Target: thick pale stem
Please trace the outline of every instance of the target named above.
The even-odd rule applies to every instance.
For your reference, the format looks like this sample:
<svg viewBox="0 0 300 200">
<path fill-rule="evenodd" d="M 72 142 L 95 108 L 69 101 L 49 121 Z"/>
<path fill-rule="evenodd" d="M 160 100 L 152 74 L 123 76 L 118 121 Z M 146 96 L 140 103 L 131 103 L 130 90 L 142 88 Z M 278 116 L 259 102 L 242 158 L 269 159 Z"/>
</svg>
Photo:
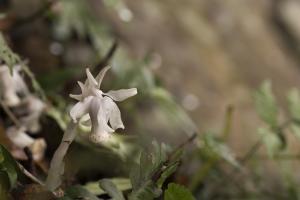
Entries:
<svg viewBox="0 0 300 200">
<path fill-rule="evenodd" d="M 62 176 L 64 172 L 64 158 L 70 145 L 74 139 L 76 134 L 76 129 L 75 131 L 77 124 L 72 122 L 71 122 L 65 132 L 61 142 L 54 155 L 51 161 L 50 166 L 50 167 L 46 181 L 45 186 L 48 190 L 53 191 L 58 188 L 61 184 L 62 180 Z"/>
</svg>

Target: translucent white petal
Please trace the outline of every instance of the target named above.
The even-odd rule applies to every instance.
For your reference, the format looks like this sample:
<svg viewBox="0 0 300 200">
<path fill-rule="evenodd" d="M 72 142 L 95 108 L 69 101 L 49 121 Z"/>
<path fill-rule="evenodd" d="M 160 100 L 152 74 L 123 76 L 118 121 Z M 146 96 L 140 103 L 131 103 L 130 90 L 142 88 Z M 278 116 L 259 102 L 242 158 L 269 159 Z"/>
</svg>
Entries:
<svg viewBox="0 0 300 200">
<path fill-rule="evenodd" d="M 94 97 L 88 97 L 86 98 L 81 102 L 78 102 L 78 103 L 74 105 L 70 111 L 70 115 L 74 122 L 75 124 L 79 118 L 80 120 L 80 118 L 87 113 L 88 113 L 91 100 Z"/>
<path fill-rule="evenodd" d="M 108 120 L 104 112 L 101 99 L 96 97 L 94 97 L 91 102 L 90 105 L 89 113 L 91 120 L 92 125 L 90 139 L 94 142 L 98 142 L 102 140 L 102 138 L 108 136 L 106 135 L 115 131 L 109 127 L 107 123 L 107 119 Z"/>
<path fill-rule="evenodd" d="M 70 94 L 69 96 L 74 99 L 80 101 L 82 100 L 83 96 L 81 95 L 76 95 Z"/>
<path fill-rule="evenodd" d="M 98 84 L 96 80 L 91 73 L 89 69 L 90 68 L 86 68 L 86 70 L 87 80 L 90 86 L 97 86 Z"/>
<path fill-rule="evenodd" d="M 46 108 L 46 104 L 40 99 L 35 96 L 31 95 L 30 95 L 26 97 L 26 100 L 29 111 L 35 113 L 40 113 Z"/>
<path fill-rule="evenodd" d="M 113 99 L 115 101 L 122 101 L 128 98 L 137 94 L 137 90 L 136 88 L 133 88 L 129 89 L 124 89 L 116 90 L 112 90 L 106 93 L 103 94 L 106 95 Z"/>
<path fill-rule="evenodd" d="M 10 89 L 6 90 L 4 90 L 3 99 L 4 103 L 9 106 L 15 106 L 19 105 L 21 101 L 19 97 L 17 96 L 16 92 Z"/>
<path fill-rule="evenodd" d="M 46 139 L 40 138 L 39 139 L 35 139 L 34 143 L 30 146 L 30 149 L 32 153 L 33 159 L 35 161 L 40 161 L 44 158 L 44 154 L 47 146 L 45 140 Z"/>
<path fill-rule="evenodd" d="M 34 143 L 34 139 L 28 135 L 24 132 L 24 128 L 19 128 L 19 129 L 15 127 L 9 127 L 6 132 L 8 137 L 12 142 L 12 143 L 21 148 L 24 148 L 29 146 L 33 144 Z"/>
<path fill-rule="evenodd" d="M 28 94 L 29 92 L 28 88 L 23 78 L 20 73 L 22 69 L 20 65 L 15 65 L 13 69 L 13 73 L 12 77 L 14 81 L 14 86 L 16 91 L 24 94 Z"/>
<path fill-rule="evenodd" d="M 1 67 L 0 65 L 0 83 L 1 91 L 4 103 L 9 106 L 14 106 L 18 105 L 21 102 L 19 96 L 18 98 L 16 87 L 17 89 L 16 83 L 15 83 L 13 78 L 8 67 L 6 65 L 2 65 Z"/>
<path fill-rule="evenodd" d="M 105 132 L 114 132 L 114 130 L 109 127 L 107 123 L 108 121 L 107 114 L 106 116 L 105 111 L 103 108 L 101 99 L 94 97 L 91 102 L 90 104 L 89 113 L 91 119 L 92 125 L 92 130 L 93 128 L 99 132 L 102 132 L 102 130 Z"/>
<path fill-rule="evenodd" d="M 115 130 L 119 128 L 120 128 L 124 129 L 124 125 L 121 118 L 121 113 L 118 107 L 113 101 L 112 99 L 108 97 L 104 97 L 102 100 L 103 102 L 103 106 L 106 114 L 110 123 L 111 127 Z"/>
<path fill-rule="evenodd" d="M 103 68 L 96 77 L 96 81 L 98 82 L 98 88 L 100 89 L 101 84 L 104 77 L 106 73 L 111 67 L 109 66 L 107 66 Z"/>
<path fill-rule="evenodd" d="M 83 93 L 85 86 L 82 82 L 81 82 L 79 81 L 77 82 L 80 87 L 80 88 Z"/>
</svg>

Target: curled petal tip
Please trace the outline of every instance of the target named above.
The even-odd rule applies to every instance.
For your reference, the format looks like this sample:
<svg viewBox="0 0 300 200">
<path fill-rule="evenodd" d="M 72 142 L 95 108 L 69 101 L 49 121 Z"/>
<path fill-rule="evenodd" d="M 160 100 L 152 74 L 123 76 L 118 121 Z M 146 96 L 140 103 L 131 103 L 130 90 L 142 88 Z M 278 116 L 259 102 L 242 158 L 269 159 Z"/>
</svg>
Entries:
<svg viewBox="0 0 300 200">
<path fill-rule="evenodd" d="M 97 78 L 95 78 L 98 83 L 98 88 L 100 88 L 102 81 L 106 73 L 111 67 L 109 66 L 107 66 L 103 68 L 96 77 Z"/>
<path fill-rule="evenodd" d="M 133 95 L 136 95 L 138 92 L 137 88 L 131 88 L 132 90 Z"/>
<path fill-rule="evenodd" d="M 82 82 L 78 81 L 77 82 L 80 87 L 82 91 L 84 87 L 84 84 Z"/>
</svg>

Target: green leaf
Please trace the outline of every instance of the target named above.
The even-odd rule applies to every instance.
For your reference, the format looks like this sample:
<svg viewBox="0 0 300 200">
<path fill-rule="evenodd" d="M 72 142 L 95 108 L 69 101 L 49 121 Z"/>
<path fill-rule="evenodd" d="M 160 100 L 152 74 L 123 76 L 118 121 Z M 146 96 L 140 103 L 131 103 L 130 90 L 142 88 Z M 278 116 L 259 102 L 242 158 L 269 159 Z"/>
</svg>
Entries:
<svg viewBox="0 0 300 200">
<path fill-rule="evenodd" d="M 13 52 L 9 47 L 6 42 L 2 33 L 0 33 L 0 59 L 3 60 L 6 65 L 12 69 L 13 66 L 19 63 L 20 63 L 20 59 L 18 55 L 14 53 Z"/>
<path fill-rule="evenodd" d="M 290 128 L 293 134 L 299 139 L 300 139 L 300 126 L 297 124 L 293 124 L 295 123 L 291 124 Z"/>
<path fill-rule="evenodd" d="M 125 200 L 125 199 L 122 193 L 116 186 L 113 182 L 108 179 L 102 179 L 99 184 L 102 189 L 108 193 L 110 197 L 111 197 L 115 200 Z"/>
<path fill-rule="evenodd" d="M 152 141 L 152 146 L 151 151 L 145 149 L 145 150 L 141 152 L 139 164 L 133 166 L 132 170 L 130 174 L 130 178 L 132 182 L 132 185 L 134 190 L 140 188 L 143 184 L 149 180 L 151 180 L 152 176 L 157 169 L 158 171 L 164 161 L 165 162 L 167 157 L 167 153 L 166 152 L 168 148 L 165 144 L 158 144 L 155 140 L 153 143 Z"/>
<path fill-rule="evenodd" d="M 116 184 L 117 189 L 121 191 L 124 191 L 132 189 L 132 186 L 130 180 L 127 178 L 111 178 L 113 179 L 109 179 L 115 186 Z M 99 187 L 99 182 L 89 182 L 91 183 L 87 183 L 84 187 L 92 193 L 96 195 L 100 195 L 108 193 Z"/>
<path fill-rule="evenodd" d="M 281 150 L 282 144 L 281 140 L 280 139 L 276 133 L 272 132 L 273 131 L 269 128 L 259 128 L 258 130 L 258 134 L 262 136 L 264 144 L 266 145 L 267 150 L 268 154 L 271 158 Z"/>
<path fill-rule="evenodd" d="M 9 179 L 10 187 L 10 188 L 14 187 L 17 181 L 19 170 L 19 169 L 15 161 L 8 151 L 1 145 L 0 146 L 0 171 L 6 173 Z"/>
<path fill-rule="evenodd" d="M 177 169 L 179 164 L 179 161 L 181 158 L 183 151 L 182 149 L 179 149 L 173 153 L 169 160 L 168 164 L 165 168 L 161 174 L 161 175 L 158 181 L 157 182 L 158 187 L 161 189 L 166 179 L 172 175 Z"/>
<path fill-rule="evenodd" d="M 10 185 L 9 178 L 6 172 L 5 172 L 1 170 L 0 171 L 0 199 L 2 200 L 2 199 L 4 200 L 9 199 L 9 195 Z"/>
<path fill-rule="evenodd" d="M 220 140 L 216 140 L 218 139 L 214 137 L 212 133 L 208 133 L 204 135 L 203 139 L 206 146 L 205 147 L 206 150 L 210 152 L 207 152 L 209 157 L 215 157 L 217 156 L 223 159 L 235 167 L 240 168 L 240 164 L 239 163 L 236 159 L 233 152 L 232 151 L 229 147 Z"/>
<path fill-rule="evenodd" d="M 174 183 L 170 183 L 168 186 L 168 188 L 165 192 L 164 196 L 164 200 L 195 200 L 195 199 L 190 191 L 183 186 Z"/>
<path fill-rule="evenodd" d="M 271 90 L 271 82 L 269 81 L 265 81 L 261 86 L 255 93 L 254 95 L 256 107 L 258 113 L 262 120 L 263 120 L 268 124 L 273 127 L 276 127 L 277 125 L 277 118 L 278 112 L 276 103 L 275 99 Z"/>
<path fill-rule="evenodd" d="M 299 91 L 295 88 L 291 90 L 288 95 L 288 105 L 289 111 L 293 119 L 299 120 L 300 122 L 300 96 Z"/>
<path fill-rule="evenodd" d="M 170 150 L 169 147 L 164 144 L 158 144 L 155 140 L 152 144 L 151 152 L 146 150 L 141 152 L 140 161 L 139 163 L 134 165 L 130 174 L 130 178 L 132 183 L 133 189 L 129 196 L 129 200 L 151 200 L 155 198 L 160 196 L 162 192 L 160 188 L 168 176 L 169 177 L 176 170 L 181 153 L 181 149 L 177 151 L 170 157 L 167 156 L 167 152 Z"/>
<path fill-rule="evenodd" d="M 149 180 L 144 182 L 143 183 L 139 188 L 138 188 L 131 193 L 129 195 L 128 199 L 131 200 L 153 200 L 153 199 L 158 197 L 161 195 L 162 191 L 156 187 L 156 185 L 152 182 L 154 181 Z"/>
<path fill-rule="evenodd" d="M 158 187 L 160 188 L 164 185 L 163 184 L 167 178 L 171 176 L 177 169 L 179 164 L 177 161 L 176 163 L 175 163 L 172 165 L 166 168 L 162 174 L 161 175 L 158 181 L 157 182 Z"/>
<path fill-rule="evenodd" d="M 66 189 L 68 190 L 65 191 L 65 195 L 63 199 L 80 199 L 97 200 L 101 200 L 96 196 L 88 191 L 88 190 L 83 187 L 79 185 L 75 186 L 72 186 Z"/>
</svg>

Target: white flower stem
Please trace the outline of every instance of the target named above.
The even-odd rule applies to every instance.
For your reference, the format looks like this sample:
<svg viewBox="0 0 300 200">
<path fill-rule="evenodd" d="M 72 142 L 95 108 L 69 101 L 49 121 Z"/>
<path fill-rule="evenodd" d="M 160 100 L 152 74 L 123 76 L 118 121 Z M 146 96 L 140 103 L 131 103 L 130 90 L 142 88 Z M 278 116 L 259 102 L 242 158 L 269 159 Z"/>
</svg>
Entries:
<svg viewBox="0 0 300 200">
<path fill-rule="evenodd" d="M 46 181 L 45 186 L 48 190 L 53 191 L 58 188 L 61 184 L 62 180 L 62 176 L 64 172 L 64 158 L 70 145 L 74 139 L 76 134 L 76 129 L 77 123 L 70 122 L 65 132 L 61 142 L 54 155 L 51 161 L 50 166 L 50 167 Z"/>
</svg>

